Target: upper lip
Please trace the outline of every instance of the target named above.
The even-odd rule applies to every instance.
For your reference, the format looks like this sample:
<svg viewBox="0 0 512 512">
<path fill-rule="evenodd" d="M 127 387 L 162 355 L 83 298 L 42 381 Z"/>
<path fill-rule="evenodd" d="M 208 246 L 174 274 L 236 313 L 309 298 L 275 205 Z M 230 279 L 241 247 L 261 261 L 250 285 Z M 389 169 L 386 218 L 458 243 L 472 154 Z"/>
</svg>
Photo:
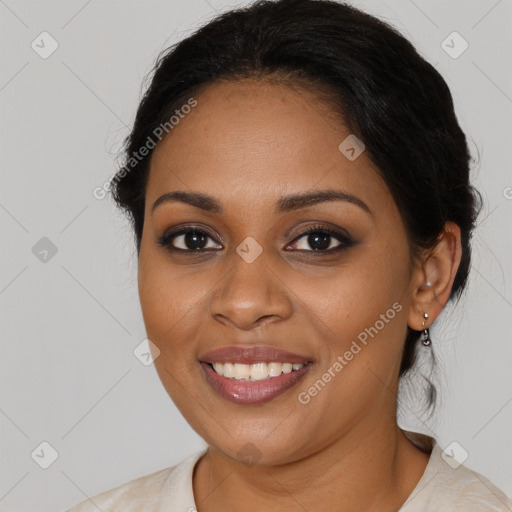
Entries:
<svg viewBox="0 0 512 512">
<path fill-rule="evenodd" d="M 227 346 L 215 349 L 202 354 L 199 358 L 200 362 L 213 363 L 230 363 L 253 364 L 261 362 L 270 363 L 270 362 L 293 363 L 305 363 L 312 362 L 312 357 L 287 351 L 270 346 L 260 345 L 241 346 L 240 344 L 235 346 Z"/>
</svg>

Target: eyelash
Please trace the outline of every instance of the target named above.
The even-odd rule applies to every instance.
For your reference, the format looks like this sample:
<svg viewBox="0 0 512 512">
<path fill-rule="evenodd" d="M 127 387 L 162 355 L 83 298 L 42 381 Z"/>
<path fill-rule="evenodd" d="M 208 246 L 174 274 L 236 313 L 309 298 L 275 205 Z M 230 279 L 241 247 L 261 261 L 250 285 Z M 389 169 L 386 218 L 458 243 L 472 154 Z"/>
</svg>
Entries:
<svg viewBox="0 0 512 512">
<path fill-rule="evenodd" d="M 335 239 L 340 243 L 337 247 L 329 249 L 318 250 L 310 249 L 312 250 L 295 249 L 300 252 L 305 252 L 323 255 L 331 254 L 355 245 L 353 241 L 347 234 L 322 226 L 311 226 L 294 238 L 293 243 L 310 234 L 318 234 L 327 235 Z M 186 227 L 178 230 L 164 233 L 157 241 L 158 244 L 166 248 L 169 252 L 186 254 L 187 253 L 191 255 L 212 251 L 212 249 L 185 249 L 177 248 L 172 245 L 172 241 L 178 236 L 190 233 L 194 233 L 200 235 L 204 235 L 213 240 L 215 239 L 204 229 L 192 227 Z"/>
</svg>

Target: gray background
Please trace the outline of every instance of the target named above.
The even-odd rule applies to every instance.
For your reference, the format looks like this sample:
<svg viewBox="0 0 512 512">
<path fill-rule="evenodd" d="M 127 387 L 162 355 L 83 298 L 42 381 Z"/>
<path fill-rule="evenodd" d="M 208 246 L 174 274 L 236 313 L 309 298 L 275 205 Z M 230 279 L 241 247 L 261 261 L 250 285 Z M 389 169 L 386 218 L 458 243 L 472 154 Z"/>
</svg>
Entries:
<svg viewBox="0 0 512 512">
<path fill-rule="evenodd" d="M 221 10 L 244 2 L 219 0 L 126 1 L 100 0 L 33 1 L 0 0 L 1 68 L 0 83 L 1 154 L 0 223 L 1 234 L 0 309 L 1 356 L 0 417 L 1 444 L 0 511 L 56 511 L 129 480 L 176 463 L 205 445 L 179 414 L 159 382 L 153 366 L 144 366 L 132 353 L 145 336 L 136 287 L 136 258 L 128 225 L 108 199 L 96 200 L 91 193 L 115 172 L 116 155 L 134 117 L 143 79 L 161 49 L 180 39 Z M 470 136 L 472 152 L 478 160 L 472 175 L 486 202 L 474 240 L 474 264 L 468 291 L 457 307 L 447 309 L 432 331 L 435 349 L 440 361 L 436 382 L 442 399 L 436 417 L 427 421 L 409 403 L 400 408 L 402 426 L 436 435 L 443 448 L 456 440 L 470 454 L 466 462 L 512 496 L 512 452 L 511 236 L 511 36 L 512 2 L 504 0 L 460 1 L 371 1 L 353 2 L 397 26 L 442 73 L 451 88 L 462 127 Z M 446 53 L 440 43 L 455 30 L 469 43 L 469 48 L 455 60 Z M 45 30 L 58 42 L 58 49 L 44 60 L 30 45 Z M 58 459 L 44 470 L 30 455 L 45 440 L 58 452 Z M 40 252 L 48 247 L 47 237 L 57 249 L 56 254 Z M 41 463 L 51 455 L 45 447 L 36 460 Z"/>
</svg>

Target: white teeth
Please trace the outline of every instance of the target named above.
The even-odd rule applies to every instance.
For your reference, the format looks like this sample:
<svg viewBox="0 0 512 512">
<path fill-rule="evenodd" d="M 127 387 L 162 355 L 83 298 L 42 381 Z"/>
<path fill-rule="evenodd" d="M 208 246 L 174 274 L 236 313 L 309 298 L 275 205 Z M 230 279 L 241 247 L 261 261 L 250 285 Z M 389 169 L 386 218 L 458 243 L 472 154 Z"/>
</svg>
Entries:
<svg viewBox="0 0 512 512">
<path fill-rule="evenodd" d="M 305 365 L 302 363 L 287 363 L 271 362 L 269 363 L 261 362 L 249 365 L 238 363 L 213 363 L 213 367 L 216 373 L 225 377 L 232 378 L 239 380 L 247 380 L 251 381 L 262 380 L 269 378 L 280 376 L 282 373 L 287 374 L 300 369 Z"/>
<path fill-rule="evenodd" d="M 242 364 L 236 363 L 234 365 L 234 378 L 238 380 L 241 379 L 248 379 L 250 375 L 250 366 Z"/>
<path fill-rule="evenodd" d="M 230 363 L 226 363 L 223 365 L 223 373 L 220 375 L 222 375 L 229 378 L 233 378 L 235 374 L 234 371 L 234 365 Z"/>
<path fill-rule="evenodd" d="M 286 374 L 291 373 L 293 366 L 291 363 L 283 363 L 282 366 L 282 372 Z"/>
<path fill-rule="evenodd" d="M 281 375 L 282 371 L 282 364 L 277 362 L 272 362 L 268 364 L 269 377 L 273 377 Z"/>
<path fill-rule="evenodd" d="M 251 365 L 250 370 L 250 377 L 254 380 L 261 380 L 265 379 L 269 377 L 269 372 L 268 367 L 266 363 L 262 362 L 263 363 L 258 363 Z"/>
</svg>

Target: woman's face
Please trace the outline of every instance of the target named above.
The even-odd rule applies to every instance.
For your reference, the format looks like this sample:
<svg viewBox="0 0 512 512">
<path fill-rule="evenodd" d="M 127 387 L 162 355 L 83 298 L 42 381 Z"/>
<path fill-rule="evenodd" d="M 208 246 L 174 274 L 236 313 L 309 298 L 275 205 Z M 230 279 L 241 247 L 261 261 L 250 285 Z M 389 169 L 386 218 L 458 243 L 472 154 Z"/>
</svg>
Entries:
<svg viewBox="0 0 512 512">
<path fill-rule="evenodd" d="M 211 85 L 195 97 L 197 104 L 154 149 L 147 187 L 145 217 L 139 263 L 139 294 L 148 337 L 161 351 L 154 364 L 167 391 L 190 425 L 213 447 L 228 457 L 268 464 L 296 461 L 325 448 L 344 436 L 360 437 L 371 435 L 387 419 L 394 420 L 398 375 L 411 301 L 413 274 L 406 232 L 393 198 L 365 152 L 347 142 L 338 147 L 351 133 L 310 93 L 285 86 L 249 80 Z M 153 205 L 162 195 L 176 192 L 207 195 L 216 203 L 187 201 L 185 195 Z M 341 194 L 334 200 L 299 199 L 330 190 Z M 188 228 L 189 232 L 166 237 L 167 246 L 157 243 L 168 231 Z M 243 378 L 248 373 L 260 381 L 232 379 L 230 371 Z M 229 376 L 218 375 L 209 363 L 214 363 Z M 289 373 L 291 362 L 307 364 Z M 314 226 L 312 235 L 303 232 Z"/>
</svg>

